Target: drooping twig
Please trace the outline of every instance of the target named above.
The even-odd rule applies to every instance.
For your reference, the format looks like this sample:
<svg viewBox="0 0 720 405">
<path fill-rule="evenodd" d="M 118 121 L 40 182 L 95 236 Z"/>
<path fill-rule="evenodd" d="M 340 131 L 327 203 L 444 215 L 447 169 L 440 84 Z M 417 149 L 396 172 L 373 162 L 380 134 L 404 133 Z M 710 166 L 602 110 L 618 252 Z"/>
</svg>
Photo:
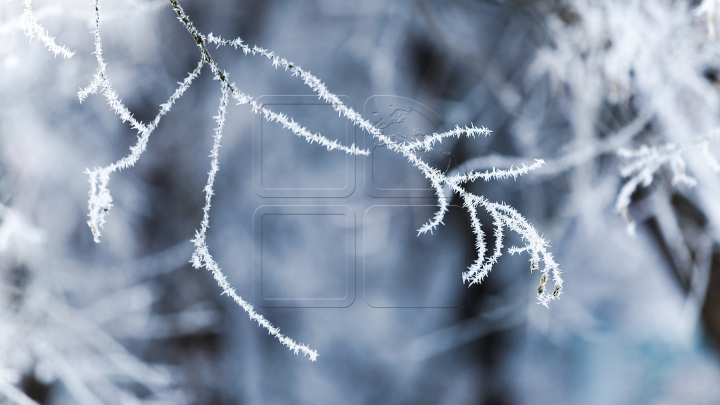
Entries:
<svg viewBox="0 0 720 405">
<path fill-rule="evenodd" d="M 560 297 L 562 285 L 559 268 L 546 248 L 547 243 L 524 217 L 511 207 L 501 203 L 495 203 L 467 191 L 462 184 L 480 179 L 488 180 L 516 177 L 540 167 L 545 162 L 538 160 L 530 166 L 521 165 L 515 168 L 473 172 L 449 177 L 423 160 L 416 152 L 431 150 L 435 144 L 449 137 L 489 135 L 491 131 L 483 127 L 470 126 L 428 136 L 413 142 L 398 143 L 356 111 L 342 103 L 338 96 L 330 92 L 321 80 L 291 62 L 257 46 L 249 47 L 240 38 L 230 41 L 210 34 L 206 37 L 198 31 L 177 0 L 169 0 L 178 18 L 196 42 L 201 56 L 197 67 L 185 80 L 165 104 L 151 124 L 146 125 L 134 118 L 112 87 L 105 70 L 100 34 L 100 12 L 97 0 L 95 4 L 95 52 L 98 65 L 97 73 L 89 86 L 77 93 L 81 101 L 90 94 L 101 92 L 117 115 L 138 132 L 138 141 L 131 149 L 131 153 L 110 166 L 88 170 L 91 185 L 89 205 L 90 225 L 95 241 L 99 241 L 101 229 L 112 203 L 108 187 L 110 173 L 133 166 L 145 150 L 149 137 L 176 100 L 184 93 L 205 64 L 209 65 L 215 79 L 220 82 L 222 94 L 216 122 L 208 181 L 204 189 L 206 202 L 203 211 L 203 219 L 194 239 L 195 249 L 191 262 L 196 268 L 203 267 L 210 271 L 222 290 L 244 309 L 251 318 L 296 353 L 302 353 L 314 361 L 318 355 L 316 351 L 285 336 L 236 292 L 210 253 L 206 240 L 207 231 L 210 225 L 210 212 L 215 177 L 219 169 L 219 151 L 228 100 L 230 96 L 239 104 L 247 104 L 267 121 L 276 122 L 311 143 L 317 143 L 329 150 L 337 150 L 354 155 L 370 155 L 369 151 L 351 145 L 347 146 L 316 133 L 312 133 L 288 116 L 273 111 L 243 92 L 216 63 L 208 48 L 209 44 L 233 46 L 246 54 L 265 56 L 275 68 L 283 68 L 299 78 L 325 102 L 354 125 L 367 132 L 391 151 L 401 154 L 428 179 L 438 198 L 439 209 L 432 220 L 419 229 L 419 233 L 430 232 L 442 223 L 448 207 L 447 197 L 442 189 L 447 187 L 462 198 L 470 216 L 472 230 L 476 237 L 477 260 L 463 275 L 463 280 L 471 285 L 481 282 L 502 255 L 504 230 L 509 229 L 519 234 L 525 244 L 523 248 L 511 248 L 510 253 L 529 252 L 532 270 L 537 269 L 542 273 L 538 296 L 539 302 L 546 306 L 550 300 Z M 492 216 L 495 229 L 496 242 L 493 254 L 486 259 L 484 237 L 476 207 L 482 207 Z M 543 290 L 547 279 L 553 279 L 554 287 L 552 294 Z M 546 265 L 539 269 L 541 261 Z"/>
</svg>

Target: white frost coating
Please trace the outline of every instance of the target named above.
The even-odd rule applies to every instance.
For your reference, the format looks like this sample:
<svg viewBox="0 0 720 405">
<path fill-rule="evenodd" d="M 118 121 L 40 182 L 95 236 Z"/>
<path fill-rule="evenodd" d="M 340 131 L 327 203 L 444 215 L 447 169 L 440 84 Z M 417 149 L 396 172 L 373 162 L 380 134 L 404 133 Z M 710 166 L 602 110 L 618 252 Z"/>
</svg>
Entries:
<svg viewBox="0 0 720 405">
<path fill-rule="evenodd" d="M 298 66 L 260 47 L 250 47 L 240 39 L 228 40 L 209 34 L 206 39 L 209 43 L 232 46 L 250 55 L 261 55 L 270 59 L 273 66 L 290 70 L 293 76 L 298 76 L 324 101 L 330 104 L 339 114 L 370 134 L 390 150 L 401 154 L 426 176 L 437 195 L 439 209 L 431 220 L 419 229 L 418 233 L 432 232 L 434 228 L 441 224 L 448 209 L 448 202 L 442 187 L 447 185 L 462 198 L 471 218 L 472 231 L 476 236 L 476 247 L 479 259 L 463 274 L 463 280 L 472 284 L 480 283 L 502 254 L 503 229 L 507 228 L 518 233 L 526 244 L 523 248 L 510 249 L 510 254 L 528 251 L 531 257 L 531 270 L 537 269 L 541 261 L 545 264 L 541 271 L 545 280 L 551 277 L 555 285 L 551 293 L 544 289 L 545 282 L 541 282 L 542 289 L 538 288 L 538 301 L 546 307 L 550 300 L 558 298 L 562 291 L 562 279 L 558 264 L 554 260 L 552 254 L 547 251 L 548 244 L 525 218 L 512 208 L 502 203 L 493 203 L 482 197 L 470 193 L 459 185 L 464 182 L 482 178 L 486 180 L 516 177 L 538 168 L 545 163 L 538 159 L 533 165 L 503 170 L 494 169 L 490 172 L 474 172 L 451 178 L 422 160 L 415 152 L 419 149 L 431 149 L 435 142 L 441 142 L 444 138 L 466 134 L 470 136 L 487 135 L 491 132 L 483 127 L 478 128 L 473 126 L 455 129 L 441 134 L 434 134 L 419 142 L 405 143 L 397 143 L 364 118 L 359 113 L 343 104 L 338 96 L 330 92 L 320 80 Z M 476 209 L 480 205 L 492 216 L 495 227 L 496 245 L 492 256 L 485 260 L 485 249 L 484 236 Z"/>
<path fill-rule="evenodd" d="M 87 169 L 86 172 L 89 176 L 90 187 L 88 204 L 89 218 L 88 224 L 91 229 L 95 243 L 100 243 L 101 230 L 105 222 L 105 218 L 112 205 L 112 197 L 108 188 L 109 177 L 111 173 L 134 166 L 140 156 L 145 150 L 150 136 L 157 127 L 162 117 L 169 112 L 172 106 L 190 86 L 192 82 L 199 74 L 206 61 L 202 58 L 196 67 L 180 85 L 165 103 L 160 106 L 160 110 L 152 122 L 148 125 L 136 120 L 113 89 L 105 71 L 106 64 L 102 55 L 102 44 L 99 30 L 100 26 L 100 17 L 98 0 L 95 1 L 95 53 L 98 65 L 98 69 L 91 84 L 77 93 L 81 102 L 88 96 L 97 92 L 102 86 L 102 93 L 107 99 L 110 106 L 124 123 L 129 121 L 132 128 L 138 131 L 138 140 L 130 149 L 130 154 L 110 165 L 101 168 Z"/>
<path fill-rule="evenodd" d="M 76 53 L 64 46 L 57 45 L 54 38 L 50 36 L 48 32 L 38 23 L 33 13 L 31 5 L 31 0 L 23 0 L 24 10 L 21 16 L 21 26 L 24 33 L 29 39 L 37 38 L 44 44 L 46 48 L 56 56 L 61 55 L 65 58 L 70 58 Z"/>
<path fill-rule="evenodd" d="M 659 146 L 649 147 L 644 145 L 635 150 L 621 149 L 617 152 L 618 156 L 627 160 L 627 164 L 619 169 L 622 176 L 629 179 L 622 187 L 616 200 L 615 208 L 617 212 L 621 214 L 626 222 L 629 234 L 633 234 L 636 226 L 629 213 L 628 208 L 631 202 L 631 196 L 639 186 L 647 187 L 652 183 L 655 173 L 664 165 L 669 163 L 673 174 L 672 185 L 683 184 L 689 187 L 696 186 L 696 180 L 686 174 L 686 164 L 681 154 L 690 148 L 702 147 L 709 165 L 718 172 L 720 166 L 708 150 L 709 143 L 720 136 L 720 130 L 714 130 L 698 139 L 678 145 L 671 143 Z"/>
<path fill-rule="evenodd" d="M 215 176 L 219 169 L 218 158 L 229 92 L 241 104 L 250 103 L 250 98 L 239 90 L 233 84 L 229 83 L 227 73 L 221 71 L 205 47 L 203 38 L 192 24 L 182 8 L 175 0 L 170 0 L 180 20 L 195 39 L 201 51 L 211 68 L 216 80 L 221 81 L 222 95 L 218 116 L 215 117 L 217 124 L 211 156 L 211 168 L 205 188 L 206 203 L 203 209 L 204 212 L 200 230 L 196 232 L 196 236 L 194 240 L 195 248 L 191 261 L 192 265 L 196 268 L 204 267 L 212 273 L 219 286 L 223 289 L 223 293 L 229 296 L 244 309 L 250 318 L 264 328 L 272 335 L 296 354 L 301 353 L 309 357 L 310 361 L 316 361 L 318 353 L 305 344 L 300 344 L 283 334 L 263 316 L 254 311 L 253 306 L 241 298 L 227 280 L 221 269 L 211 256 L 206 241 L 206 233 L 209 226 L 209 216 Z M 346 149 L 346 153 L 352 153 L 357 149 L 353 146 Z M 328 149 L 341 147 L 330 143 L 325 145 Z M 315 137 L 313 140 L 323 144 L 323 140 Z"/>
<path fill-rule="evenodd" d="M 271 324 L 266 318 L 254 311 L 253 306 L 239 296 L 227 280 L 221 269 L 210 254 L 206 241 L 206 234 L 209 227 L 209 217 L 215 177 L 219 169 L 218 159 L 220 145 L 228 101 L 229 86 L 223 81 L 222 86 L 222 93 L 218 115 L 214 118 L 217 124 L 214 135 L 214 140 L 211 155 L 211 168 L 208 174 L 208 180 L 204 189 L 205 195 L 205 201 L 204 212 L 200 230 L 196 232 L 196 236 L 194 240 L 195 248 L 191 262 L 195 268 L 204 267 L 212 273 L 219 286 L 223 289 L 223 293 L 229 296 L 248 313 L 249 317 L 267 330 L 272 335 L 296 354 L 301 352 L 309 357 L 311 361 L 315 361 L 319 354 L 306 345 L 297 343 L 292 339 L 282 334 L 279 329 Z M 227 79 L 227 73 L 222 74 Z M 220 76 L 216 73 L 216 78 Z"/>
<path fill-rule="evenodd" d="M 431 135 L 423 137 L 423 138 L 406 144 L 409 148 L 417 150 L 430 151 L 432 150 L 435 143 L 441 143 L 446 138 L 454 137 L 458 138 L 464 134 L 468 137 L 476 137 L 481 135 L 486 136 L 490 135 L 493 132 L 484 127 L 478 128 L 471 124 L 471 126 L 462 128 L 458 126 L 451 130 L 441 133 L 434 133 Z"/>
<path fill-rule="evenodd" d="M 459 183 L 472 182 L 478 179 L 482 179 L 486 181 L 493 179 L 505 179 L 510 178 L 517 179 L 517 177 L 527 174 L 533 170 L 537 170 L 545 164 L 544 160 L 540 159 L 536 159 L 532 165 L 527 166 L 523 163 L 517 168 L 511 166 L 509 169 L 497 169 L 493 167 L 491 172 L 487 170 L 483 172 L 477 171 L 470 172 L 462 175 L 457 175 L 449 178 L 448 181 Z"/>
<path fill-rule="evenodd" d="M 289 117 L 281 113 L 276 113 L 256 101 L 238 89 L 234 83 L 230 86 L 233 96 L 239 104 L 250 104 L 254 113 L 260 114 L 269 122 L 277 122 L 295 134 L 304 138 L 311 143 L 316 142 L 330 150 L 337 149 L 349 154 L 358 155 L 369 156 L 370 151 L 356 147 L 354 143 L 350 146 L 345 146 L 334 140 L 330 140 L 318 133 L 312 133 Z M 273 67 L 278 67 L 282 66 L 286 70 L 290 69 L 293 76 L 305 74 L 309 74 L 285 59 L 278 57 L 272 52 L 258 46 L 250 47 L 239 38 L 232 41 L 225 40 L 219 37 L 215 36 L 211 33 L 204 37 L 192 27 L 191 33 L 206 42 L 217 46 L 226 45 L 232 46 L 236 49 L 241 49 L 245 54 L 260 55 L 265 56 L 271 60 Z"/>
<path fill-rule="evenodd" d="M 114 90 L 106 74 L 100 35 L 100 14 L 98 0 L 95 0 L 95 52 L 98 68 L 91 84 L 77 93 L 81 102 L 90 95 L 101 92 L 114 112 L 138 132 L 138 139 L 127 156 L 108 166 L 87 171 L 90 183 L 89 202 L 89 223 L 95 242 L 99 241 L 105 218 L 112 205 L 112 199 L 108 187 L 110 173 L 133 166 L 145 150 L 149 137 L 177 99 L 184 93 L 206 63 L 210 66 L 215 80 L 220 82 L 222 94 L 216 122 L 208 181 L 204 189 L 205 203 L 201 225 L 193 240 L 195 247 L 191 262 L 195 268 L 205 267 L 211 273 L 222 290 L 247 312 L 251 318 L 296 354 L 307 355 L 312 362 L 319 356 L 316 351 L 285 336 L 236 292 L 210 253 L 206 240 L 207 230 L 210 225 L 210 213 L 215 177 L 219 169 L 219 150 L 229 97 L 233 97 L 238 104 L 249 104 L 254 112 L 270 122 L 275 122 L 311 143 L 317 143 L 329 150 L 339 150 L 352 155 L 370 155 L 369 151 L 352 145 L 347 146 L 310 131 L 284 114 L 275 112 L 259 103 L 228 81 L 227 73 L 221 70 L 208 51 L 207 44 L 228 45 L 241 50 L 246 54 L 266 56 L 275 68 L 281 67 L 297 76 L 340 115 L 370 134 L 390 150 L 401 154 L 426 176 L 437 195 L 439 209 L 432 219 L 417 231 L 421 233 L 431 231 L 443 222 L 449 202 L 442 188 L 447 187 L 463 199 L 463 204 L 469 213 L 472 230 L 475 235 L 478 258 L 463 275 L 463 280 L 471 285 L 481 282 L 502 254 L 504 233 L 506 228 L 518 233 L 525 244 L 521 247 L 510 247 L 510 254 L 526 252 L 530 255 L 531 271 L 539 269 L 539 263 L 544 262 L 538 293 L 538 301 L 546 307 L 550 301 L 559 297 L 563 288 L 560 269 L 547 249 L 548 244 L 525 218 L 512 208 L 502 203 L 495 203 L 467 191 L 462 184 L 480 179 L 486 180 L 516 178 L 542 166 L 545 162 L 537 159 L 533 165 L 472 172 L 450 176 L 431 166 L 417 155 L 417 151 L 428 151 L 446 138 L 465 135 L 469 137 L 487 136 L 492 132 L 484 127 L 457 127 L 449 131 L 430 135 L 418 141 L 399 143 L 394 141 L 357 112 L 343 104 L 337 95 L 330 92 L 322 81 L 308 72 L 267 50 L 256 46 L 250 47 L 239 38 L 231 41 L 210 34 L 206 37 L 199 32 L 176 0 L 169 0 L 178 18 L 195 40 L 200 50 L 201 58 L 195 70 L 183 81 L 149 125 L 135 119 Z M 486 245 L 477 210 L 480 205 L 493 219 L 496 242 L 493 254 L 485 258 Z M 553 292 L 544 290 L 547 279 L 552 279 L 554 284 Z"/>
<path fill-rule="evenodd" d="M 286 115 L 281 113 L 277 113 L 273 111 L 254 100 L 252 100 L 246 95 L 237 89 L 233 84 L 232 90 L 233 96 L 239 105 L 244 104 L 250 104 L 254 113 L 260 114 L 269 122 L 276 122 L 281 124 L 284 128 L 289 130 L 298 136 L 303 137 L 309 143 L 317 143 L 327 148 L 328 151 L 339 150 L 352 155 L 357 155 L 370 156 L 370 151 L 356 147 L 354 143 L 349 147 L 341 144 L 337 141 L 329 139 L 318 133 L 312 133 L 304 127 Z"/>
<path fill-rule="evenodd" d="M 615 200 L 615 208 L 625 221 L 630 232 L 634 232 L 635 224 L 628 210 L 632 195 L 639 186 L 651 184 L 656 172 L 667 163 L 673 184 L 693 185 L 696 181 L 686 174 L 686 163 L 697 163 L 683 161 L 682 152 L 688 148 L 702 145 L 705 157 L 702 161 L 715 170 L 720 170 L 720 165 L 707 149 L 708 142 L 714 135 L 691 141 L 699 134 L 704 134 L 716 127 L 719 102 L 716 84 L 718 41 L 714 41 L 719 0 L 706 0 L 691 2 L 659 0 L 606 1 L 580 0 L 566 3 L 574 22 L 565 21 L 556 13 L 549 13 L 546 22 L 553 39 L 552 44 L 540 49 L 530 69 L 531 75 L 535 80 L 546 73 L 554 88 L 567 90 L 572 101 L 569 116 L 578 146 L 587 144 L 593 139 L 594 147 L 578 148 L 577 152 L 548 163 L 541 175 L 557 173 L 600 152 L 617 154 L 627 162 L 621 170 L 621 176 L 627 178 Z M 635 115 L 640 110 L 635 119 L 618 133 L 597 141 L 596 123 L 608 121 L 602 115 L 617 108 Z M 643 135 L 637 141 L 645 143 L 650 139 L 665 146 L 644 147 L 634 151 L 620 150 L 638 135 Z M 702 22 L 697 16 L 706 17 Z"/>
</svg>

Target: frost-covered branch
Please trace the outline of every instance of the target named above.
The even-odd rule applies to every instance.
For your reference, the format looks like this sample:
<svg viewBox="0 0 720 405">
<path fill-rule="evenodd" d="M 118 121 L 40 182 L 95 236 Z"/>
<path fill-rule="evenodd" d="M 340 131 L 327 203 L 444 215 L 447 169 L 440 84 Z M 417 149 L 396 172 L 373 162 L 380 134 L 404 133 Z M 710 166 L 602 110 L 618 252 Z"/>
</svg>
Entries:
<svg viewBox="0 0 720 405">
<path fill-rule="evenodd" d="M 136 144 L 130 148 L 130 154 L 110 165 L 85 171 L 89 176 L 90 188 L 88 206 L 90 218 L 88 222 L 95 242 L 100 243 L 101 230 L 108 212 L 112 205 L 112 197 L 108 188 L 109 177 L 111 173 L 134 166 L 146 148 L 150 136 L 157 127 L 162 117 L 169 112 L 171 107 L 189 87 L 192 82 L 199 74 L 205 62 L 202 58 L 197 66 L 180 85 L 166 102 L 160 106 L 160 110 L 153 121 L 148 126 L 130 117 L 134 123 L 133 127 L 138 130 L 138 138 Z M 116 93 L 112 89 L 110 83 L 104 75 L 104 63 L 102 67 L 102 74 L 95 76 L 105 83 L 104 92 L 111 106 L 115 103 L 115 110 L 122 119 L 125 112 L 130 113 L 119 100 Z M 96 48 L 100 49 L 99 35 Z"/>
<path fill-rule="evenodd" d="M 690 148 L 702 147 L 708 164 L 716 171 L 720 172 L 720 165 L 714 157 L 709 153 L 709 143 L 720 136 L 720 128 L 707 134 L 701 138 L 678 145 L 671 143 L 659 146 L 649 147 L 644 145 L 634 150 L 620 149 L 617 154 L 629 162 L 619 170 L 622 176 L 629 179 L 623 186 L 618 195 L 615 206 L 616 211 L 622 215 L 627 224 L 628 232 L 634 233 L 635 224 L 629 214 L 628 208 L 630 204 L 632 195 L 639 186 L 647 187 L 652 183 L 655 173 L 664 165 L 669 163 L 673 174 L 672 185 L 681 184 L 691 187 L 696 186 L 696 180 L 686 174 L 686 164 L 681 154 Z"/>
<path fill-rule="evenodd" d="M 208 34 L 208 42 L 220 45 L 229 45 L 241 50 L 246 54 L 266 56 L 276 68 L 281 67 L 292 72 L 292 76 L 298 76 L 324 101 L 331 105 L 335 111 L 361 129 L 372 135 L 375 140 L 384 145 L 390 150 L 402 155 L 428 179 L 438 198 L 439 209 L 431 220 L 419 229 L 419 233 L 432 232 L 434 228 L 441 224 L 447 211 L 448 203 L 442 186 L 447 185 L 464 200 L 464 206 L 470 214 L 473 231 L 476 237 L 478 260 L 463 276 L 463 280 L 472 284 L 479 283 L 497 261 L 502 254 L 502 240 L 505 227 L 518 233 L 526 244 L 523 249 L 516 249 L 516 253 L 527 251 L 531 256 L 531 269 L 537 269 L 540 262 L 544 262 L 545 266 L 541 271 L 545 276 L 544 280 L 552 279 L 554 283 L 553 292 L 547 293 L 544 289 L 545 282 L 540 283 L 544 288 L 538 290 L 538 300 L 545 306 L 550 300 L 558 298 L 562 290 L 562 279 L 559 267 L 546 248 L 548 244 L 537 232 L 528 221 L 513 209 L 503 204 L 493 203 L 483 197 L 472 194 L 459 185 L 464 182 L 482 178 L 486 180 L 507 178 L 522 175 L 543 165 L 543 160 L 537 160 L 533 165 L 490 172 L 469 173 L 466 177 L 461 176 L 451 179 L 439 170 L 431 166 L 417 155 L 417 150 L 430 150 L 434 144 L 448 137 L 455 137 L 465 134 L 469 136 L 489 135 L 490 131 L 483 127 L 478 128 L 473 126 L 455 129 L 444 133 L 431 135 L 420 141 L 405 143 L 396 142 L 356 111 L 344 105 L 336 95 L 330 92 L 321 80 L 294 64 L 262 48 L 248 46 L 241 39 L 227 40 Z M 495 227 L 496 249 L 492 257 L 485 259 L 484 235 L 475 209 L 481 205 L 493 218 Z"/>
<path fill-rule="evenodd" d="M 32 9 L 31 0 L 23 0 L 24 10 L 21 19 L 21 26 L 25 35 L 31 40 L 34 38 L 38 38 L 43 43 L 47 49 L 55 55 L 61 55 L 65 58 L 69 58 L 73 56 L 75 52 L 64 46 L 57 45 L 54 38 L 50 36 L 48 32 L 38 23 Z"/>
<path fill-rule="evenodd" d="M 481 135 L 486 137 L 492 133 L 488 128 L 482 127 L 478 128 L 473 125 L 469 127 L 460 128 L 458 125 L 452 130 L 441 133 L 434 133 L 412 142 L 408 143 L 406 146 L 414 150 L 422 150 L 427 152 L 432 150 L 435 143 L 440 143 L 447 138 L 458 138 L 463 135 L 470 137 L 477 137 Z"/>
<path fill-rule="evenodd" d="M 457 169 L 449 174 L 443 174 L 440 179 L 436 179 L 433 185 L 435 189 L 438 197 L 438 209 L 431 220 L 424 224 L 417 232 L 420 234 L 433 231 L 438 225 L 443 224 L 444 215 L 448 212 L 447 194 L 453 191 L 453 186 L 458 186 L 463 183 L 472 182 L 478 179 L 482 179 L 486 181 L 506 179 L 511 177 L 515 180 L 518 177 L 529 173 L 530 171 L 539 169 L 544 165 L 544 161 L 540 159 L 536 159 L 535 163 L 530 166 L 520 163 L 518 167 L 513 167 L 511 162 L 509 169 L 496 169 L 493 164 L 492 171 L 473 171 L 463 174 L 457 173 Z M 497 157 L 492 155 L 489 160 L 499 160 L 515 162 L 515 159 L 502 157 L 499 159 L 492 159 Z M 487 159 L 487 157 L 475 158 L 478 159 Z M 472 217 L 475 213 L 470 212 Z M 436 183 L 440 187 L 435 187 Z"/>
<path fill-rule="evenodd" d="M 619 130 L 600 140 L 595 141 L 590 144 L 563 154 L 558 157 L 542 160 L 545 164 L 531 169 L 539 176 L 551 176 L 556 175 L 586 163 L 603 154 L 614 153 L 624 146 L 636 136 L 641 133 L 643 129 L 650 121 L 653 115 L 650 109 L 646 108 L 639 113 L 637 117 Z M 522 167 L 525 163 L 522 158 L 511 156 L 492 154 L 472 158 L 450 172 L 447 177 L 463 176 L 484 170 L 506 167 L 512 169 L 513 166 Z"/>
<path fill-rule="evenodd" d="M 541 159 L 535 159 L 535 163 L 527 167 L 523 162 L 518 168 L 512 166 L 508 169 L 497 169 L 493 166 L 492 171 L 474 171 L 461 175 L 457 175 L 449 178 L 448 181 L 461 184 L 461 183 L 472 182 L 478 179 L 481 179 L 487 181 L 495 179 L 497 180 L 510 178 L 517 179 L 517 177 L 528 174 L 531 171 L 541 168 L 545 163 L 545 161 Z"/>
<path fill-rule="evenodd" d="M 392 151 L 402 155 L 425 176 L 437 194 L 439 209 L 432 220 L 419 229 L 419 233 L 429 232 L 442 223 L 448 206 L 448 199 L 444 191 L 445 186 L 461 197 L 468 212 L 476 240 L 478 259 L 463 275 L 463 280 L 472 284 L 480 283 L 502 254 L 505 228 L 518 233 L 525 244 L 522 248 L 512 248 L 511 253 L 529 252 L 531 260 L 531 270 L 539 269 L 539 264 L 543 262 L 541 283 L 538 289 L 538 300 L 544 305 L 561 294 L 562 284 L 559 268 L 546 248 L 548 244 L 524 217 L 512 208 L 502 203 L 495 203 L 467 191 L 462 184 L 480 179 L 487 181 L 493 179 L 516 178 L 542 166 L 544 162 L 537 159 L 533 165 L 471 172 L 450 177 L 427 163 L 418 155 L 418 151 L 428 151 L 446 138 L 464 135 L 469 137 L 488 136 L 491 131 L 484 127 L 470 126 L 428 136 L 419 141 L 398 143 L 356 111 L 342 103 L 338 96 L 330 92 L 321 80 L 289 61 L 261 47 L 246 45 L 240 38 L 229 41 L 213 35 L 204 36 L 195 27 L 177 0 L 169 0 L 179 20 L 196 42 L 200 51 L 200 60 L 197 66 L 180 85 L 160 110 L 152 122 L 145 124 L 135 118 L 114 90 L 107 76 L 100 33 L 100 13 L 99 0 L 95 0 L 95 54 L 98 67 L 91 84 L 77 93 L 81 102 L 91 94 L 102 93 L 115 114 L 137 131 L 137 143 L 130 148 L 130 154 L 108 166 L 87 171 L 90 183 L 89 202 L 89 224 L 95 241 L 99 242 L 102 227 L 113 201 L 108 188 L 110 174 L 133 166 L 145 150 L 149 137 L 175 102 L 189 87 L 205 64 L 209 65 L 215 80 L 220 81 L 221 95 L 211 153 L 211 167 L 205 189 L 205 205 L 203 209 L 203 218 L 194 238 L 195 249 L 191 262 L 195 268 L 204 267 L 210 271 L 221 289 L 247 312 L 249 317 L 297 354 L 302 353 L 314 361 L 318 355 L 316 351 L 285 336 L 236 292 L 209 251 L 206 239 L 207 231 L 210 225 L 210 212 L 216 174 L 219 169 L 219 150 L 229 97 L 233 98 L 237 103 L 250 105 L 253 112 L 260 115 L 269 122 L 275 122 L 311 143 L 317 143 L 329 150 L 337 150 L 354 155 L 369 155 L 370 151 L 351 145 L 347 146 L 317 133 L 313 133 L 287 115 L 275 112 L 253 99 L 232 82 L 212 57 L 208 45 L 231 46 L 249 55 L 266 56 L 274 67 L 289 70 L 292 76 L 298 77 L 325 102 L 331 105 L 336 112 Z M 496 240 L 494 253 L 486 258 L 484 237 L 477 211 L 480 206 L 493 218 Z M 553 293 L 545 293 L 544 286 L 549 278 L 554 281 Z"/>
</svg>

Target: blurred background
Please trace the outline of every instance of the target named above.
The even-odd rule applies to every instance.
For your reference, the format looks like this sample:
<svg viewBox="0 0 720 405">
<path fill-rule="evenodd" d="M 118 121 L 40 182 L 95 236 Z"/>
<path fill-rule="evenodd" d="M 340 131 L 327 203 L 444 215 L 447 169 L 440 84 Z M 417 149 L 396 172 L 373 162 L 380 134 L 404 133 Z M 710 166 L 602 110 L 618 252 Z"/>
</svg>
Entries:
<svg viewBox="0 0 720 405">
<path fill-rule="evenodd" d="M 310 1 L 188 0 L 180 2 L 200 31 L 260 45 L 312 72 L 347 103 L 399 142 L 471 123 L 494 131 L 483 139 L 453 139 L 423 157 L 445 172 L 504 167 L 546 159 L 546 166 L 519 179 L 473 183 L 470 191 L 515 206 L 548 240 L 565 277 L 564 293 L 547 308 L 536 303 L 537 274 L 530 275 L 528 257 L 504 255 L 481 286 L 464 287 L 460 275 L 476 257 L 467 215 L 456 198 L 443 228 L 418 238 L 416 229 L 432 216 L 436 200 L 417 170 L 324 106 L 300 80 L 272 67 L 266 58 L 223 48 L 211 52 L 241 90 L 330 138 L 372 149 L 368 159 L 327 151 L 255 116 L 247 106 L 229 106 L 208 236 L 209 249 L 239 293 L 286 334 L 320 352 L 316 363 L 289 352 L 222 293 L 208 272 L 190 267 L 194 229 L 199 229 L 220 89 L 207 67 L 159 125 L 137 166 L 110 177 L 114 204 L 98 245 L 87 226 L 87 168 L 104 166 L 124 156 L 136 139 L 134 131 L 116 117 L 99 94 L 79 103 L 76 92 L 90 82 L 97 67 L 93 51 L 93 6 L 85 1 L 32 2 L 39 23 L 76 54 L 68 60 L 52 56 L 38 40 L 30 41 L 21 30 L 22 1 L 12 0 L 0 6 L 0 402 L 24 404 L 720 404 L 720 180 L 703 148 L 689 148 L 683 155 L 687 173 L 697 180 L 697 186 L 673 185 L 673 173 L 663 166 L 633 194 L 625 220 L 614 205 L 623 182 L 618 149 L 671 144 L 684 145 L 720 126 L 720 47 L 715 35 L 715 1 L 646 0 L 510 1 Z M 100 1 L 103 46 L 109 79 L 135 117 L 147 123 L 199 60 L 199 50 L 166 1 Z M 491 216 L 480 214 L 491 247 L 494 243 Z M 638 223 L 635 235 L 626 232 L 627 217 Z M 507 235 L 506 247 L 520 242 L 517 235 Z M 709 144 L 710 155 L 720 156 L 720 147 Z"/>
</svg>

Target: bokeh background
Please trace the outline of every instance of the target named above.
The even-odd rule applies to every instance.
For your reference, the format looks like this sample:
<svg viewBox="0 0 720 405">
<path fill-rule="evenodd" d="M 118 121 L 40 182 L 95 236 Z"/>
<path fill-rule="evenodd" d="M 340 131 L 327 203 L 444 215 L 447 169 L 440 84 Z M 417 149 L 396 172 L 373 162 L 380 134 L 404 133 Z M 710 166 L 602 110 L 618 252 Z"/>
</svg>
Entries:
<svg viewBox="0 0 720 405">
<path fill-rule="evenodd" d="M 416 170 L 323 106 L 300 80 L 272 67 L 267 59 L 227 49 L 213 50 L 213 56 L 242 90 L 329 137 L 373 149 L 372 158 L 350 157 L 306 143 L 278 126 L 262 122 L 246 105 L 229 107 L 208 237 L 209 249 L 239 293 L 285 333 L 321 352 L 316 364 L 287 351 L 222 293 L 208 272 L 190 267 L 191 240 L 200 222 L 220 88 L 207 69 L 164 118 L 136 167 L 113 175 L 109 184 L 115 200 L 100 244 L 95 244 L 87 224 L 87 168 L 104 166 L 124 156 L 136 137 L 97 94 L 80 104 L 75 93 L 90 82 L 97 66 L 93 53 L 93 6 L 85 1 L 32 2 L 38 21 L 62 44 L 77 52 L 71 59 L 56 58 L 20 29 L 21 1 L 0 3 L 0 371 L 0 399 L 8 403 L 42 404 L 720 404 L 720 181 L 710 159 L 692 147 L 684 155 L 688 174 L 699 180 L 695 188 L 674 184 L 666 167 L 633 194 L 629 214 L 639 224 L 633 237 L 614 206 L 621 185 L 619 149 L 688 142 L 720 126 L 720 46 L 714 35 L 714 2 L 656 0 L 568 1 L 340 1 L 222 0 L 181 2 L 199 30 L 265 47 L 320 77 L 329 89 L 399 141 L 472 123 L 492 129 L 491 137 L 448 141 L 426 158 L 444 171 L 511 166 L 545 158 L 547 166 L 519 179 L 473 183 L 470 190 L 516 207 L 548 240 L 565 277 L 564 294 L 547 309 L 536 302 L 537 274 L 531 274 L 527 257 L 504 255 L 481 286 L 463 287 L 460 274 L 475 257 L 466 214 L 456 206 L 436 234 L 417 237 L 416 229 L 432 215 L 435 202 Z M 101 1 L 101 27 L 108 77 L 135 117 L 147 123 L 200 58 L 196 45 L 165 1 Z M 490 244 L 494 243 L 490 217 L 481 215 Z"/>
</svg>

